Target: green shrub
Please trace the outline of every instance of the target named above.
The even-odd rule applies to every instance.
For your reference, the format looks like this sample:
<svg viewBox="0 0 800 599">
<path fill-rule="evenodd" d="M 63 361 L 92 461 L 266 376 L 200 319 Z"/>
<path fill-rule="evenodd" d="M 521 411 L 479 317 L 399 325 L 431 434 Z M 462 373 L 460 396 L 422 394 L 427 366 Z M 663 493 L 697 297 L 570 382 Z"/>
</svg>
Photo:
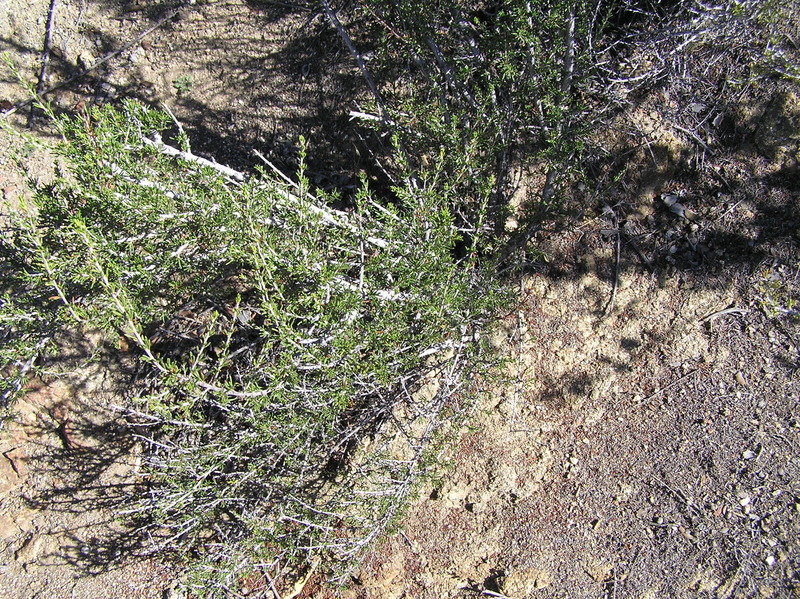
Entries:
<svg viewBox="0 0 800 599">
<path fill-rule="evenodd" d="M 546 176 L 546 183 L 537 188 L 532 185 L 528 203 L 544 210 L 557 201 L 558 186 L 578 163 L 586 123 L 577 122 L 583 100 L 576 91 L 590 70 L 586 61 L 591 36 L 603 27 L 598 16 L 607 10 L 584 0 L 505 0 L 489 3 L 466 3 L 460 0 L 437 2 L 368 0 L 357 5 L 363 17 L 356 24 L 379 40 L 372 66 L 386 84 L 381 89 L 381 101 L 412 166 L 439 165 L 445 174 L 440 185 L 458 189 L 457 215 L 470 228 L 477 198 L 488 197 L 488 219 L 493 235 L 485 239 L 496 248 L 508 215 L 508 203 L 520 182 L 513 174 L 532 170 Z"/>
<path fill-rule="evenodd" d="M 131 346 L 143 368 L 131 418 L 145 433 L 144 463 L 151 489 L 131 510 L 153 514 L 160 546 L 190 552 L 196 564 L 189 586 L 210 596 L 223 594 L 255 576 L 268 581 L 292 565 L 317 559 L 346 562 L 360 553 L 395 517 L 450 423 L 471 407 L 486 359 L 478 330 L 505 297 L 478 264 L 475 230 L 466 241 L 453 225 L 452 198 L 425 184 L 396 190 L 393 204 L 379 204 L 364 184 L 347 211 L 332 210 L 322 195 L 312 193 L 301 169 L 296 186 L 266 173 L 250 178 L 162 143 L 160 134 L 169 124 L 167 116 L 129 101 L 120 110 L 106 107 L 56 121 L 64 141 L 57 148 L 68 168 L 51 184 L 35 189 L 35 205 L 15 216 L 13 233 L 3 244 L 19 296 L 51 297 L 32 317 L 101 328 Z M 7 298 L 0 307 L 6 334 L 21 339 L 23 316 Z"/>
</svg>

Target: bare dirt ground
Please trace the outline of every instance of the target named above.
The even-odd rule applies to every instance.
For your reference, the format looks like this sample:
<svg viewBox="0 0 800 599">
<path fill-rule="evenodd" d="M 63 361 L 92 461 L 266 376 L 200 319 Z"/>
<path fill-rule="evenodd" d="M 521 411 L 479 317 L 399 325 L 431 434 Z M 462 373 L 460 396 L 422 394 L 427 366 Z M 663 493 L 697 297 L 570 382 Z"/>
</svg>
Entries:
<svg viewBox="0 0 800 599">
<path fill-rule="evenodd" d="M 745 98 L 738 108 L 721 110 L 703 145 L 671 124 L 677 111 L 713 110 L 655 94 L 617 118 L 599 142 L 612 158 L 591 167 L 599 178 L 620 175 L 598 198 L 576 187 L 574 201 L 587 209 L 567 226 L 555 216 L 535 240 L 548 259 L 534 263 L 516 281 L 521 297 L 492 338 L 507 358 L 507 381 L 483 399 L 472 422 L 446 457 L 450 467 L 423 485 L 400 527 L 370 554 L 343 593 L 350 598 L 523 597 L 800 597 L 800 379 L 797 372 L 800 326 L 791 302 L 800 298 L 800 172 L 800 100 L 796 86 L 772 82 Z M 298 134 L 311 138 L 312 155 L 331 157 L 311 165 L 316 185 L 346 185 L 367 160 L 361 135 L 346 117 L 363 85 L 339 39 L 316 12 L 278 3 L 238 0 L 193 3 L 171 17 L 172 4 L 66 0 L 57 3 L 48 86 L 62 82 L 133 41 L 127 49 L 49 96 L 64 110 L 123 97 L 168 103 L 187 128 L 195 150 L 241 166 L 252 165 L 251 147 L 293 172 Z M 125 401 L 125 357 L 92 336 L 63 343 L 73 354 L 62 359 L 75 372 L 59 382 L 35 382 L 0 439 L 0 597 L 104 597 L 137 598 L 178 597 L 172 590 L 181 573 L 163 558 L 143 556 L 147 545 L 118 520 L 121 497 L 136 484 L 137 441 L 117 421 L 113 406 Z M 36 80 L 49 1 L 0 1 L 0 40 L 27 79 Z M 0 165 L 4 198 L 15 203 L 24 187 L 8 163 Z M 0 85 L 0 99 L 7 108 L 25 98 L 8 76 Z M 310 579 L 301 597 L 333 596 L 319 572 Z M 34 171 L 45 174 L 46 156 L 30 155 Z M 138 35 L 160 22 L 160 26 L 136 42 Z"/>
</svg>

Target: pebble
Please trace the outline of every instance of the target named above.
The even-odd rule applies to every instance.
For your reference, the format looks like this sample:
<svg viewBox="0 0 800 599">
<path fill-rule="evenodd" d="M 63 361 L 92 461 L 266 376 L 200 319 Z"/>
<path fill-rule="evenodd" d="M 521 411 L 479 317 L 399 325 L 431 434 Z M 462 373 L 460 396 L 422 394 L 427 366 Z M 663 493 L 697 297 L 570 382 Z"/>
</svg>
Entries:
<svg viewBox="0 0 800 599">
<path fill-rule="evenodd" d="M 94 64 L 95 58 L 90 52 L 86 51 L 82 51 L 77 58 L 78 65 L 83 69 L 89 69 Z"/>
<path fill-rule="evenodd" d="M 526 568 L 509 573 L 501 579 L 500 583 L 501 591 L 506 595 L 514 597 L 520 597 L 530 594 L 533 590 L 545 588 L 553 582 L 553 576 L 547 571 L 534 568 Z"/>
</svg>

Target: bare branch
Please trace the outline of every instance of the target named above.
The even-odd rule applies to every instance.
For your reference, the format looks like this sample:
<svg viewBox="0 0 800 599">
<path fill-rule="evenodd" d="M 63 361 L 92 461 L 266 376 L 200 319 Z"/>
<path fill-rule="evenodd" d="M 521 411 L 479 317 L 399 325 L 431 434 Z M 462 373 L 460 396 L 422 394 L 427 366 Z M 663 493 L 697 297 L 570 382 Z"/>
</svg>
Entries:
<svg viewBox="0 0 800 599">
<path fill-rule="evenodd" d="M 361 55 L 355 47 L 347 32 L 339 20 L 336 14 L 331 8 L 328 0 L 321 0 L 322 7 L 329 21 L 336 29 L 343 42 L 351 53 L 356 62 L 358 67 L 361 72 L 375 99 L 381 118 L 385 118 L 387 112 L 385 106 L 382 96 Z"/>
<path fill-rule="evenodd" d="M 51 0 L 48 13 L 45 36 L 43 48 L 41 69 L 39 75 L 36 90 L 37 97 L 42 97 L 44 90 L 44 86 L 47 74 L 47 69 L 49 64 L 52 33 L 56 4 L 57 0 Z M 32 107 L 29 117 L 28 125 L 31 125 L 33 120 L 34 112 Z"/>
</svg>

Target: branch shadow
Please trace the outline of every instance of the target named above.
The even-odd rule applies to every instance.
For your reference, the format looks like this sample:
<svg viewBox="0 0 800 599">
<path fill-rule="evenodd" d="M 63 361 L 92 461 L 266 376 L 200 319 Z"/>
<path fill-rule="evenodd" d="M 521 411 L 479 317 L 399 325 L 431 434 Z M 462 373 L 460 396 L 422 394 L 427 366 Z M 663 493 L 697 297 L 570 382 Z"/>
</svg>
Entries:
<svg viewBox="0 0 800 599">
<path fill-rule="evenodd" d="M 663 130 L 681 132 L 680 126 L 696 123 L 697 139 L 685 135 L 683 142 L 666 143 L 651 140 L 642 131 L 625 131 L 612 151 L 592 149 L 594 155 L 586 163 L 587 179 L 594 182 L 594 190 L 582 184 L 567 188 L 563 201 L 546 215 L 532 201 L 527 220 L 520 229 L 546 219 L 533 239 L 534 247 L 550 247 L 547 240 L 570 231 L 579 219 L 595 217 L 598 223 L 583 235 L 580 244 L 549 261 L 550 267 L 526 257 L 529 270 L 543 274 L 580 276 L 579 257 L 603 247 L 612 249 L 618 232 L 621 236 L 621 258 L 633 261 L 657 276 L 681 276 L 689 273 L 698 284 L 714 285 L 719 278 L 743 270 L 753 273 L 761 266 L 779 262 L 790 263 L 798 257 L 800 210 L 796 201 L 800 186 L 800 138 L 797 134 L 800 118 L 797 86 L 775 80 L 766 82 L 749 119 L 736 121 L 743 108 L 732 101 L 704 104 L 702 115 L 661 114 Z M 615 270 L 606 258 L 602 277 L 612 284 Z M 629 113 L 653 109 L 642 103 L 627 108 Z"/>
<path fill-rule="evenodd" d="M 85 335 L 63 333 L 58 343 L 63 349 L 57 357 L 47 359 L 42 366 L 50 371 L 75 372 L 77 367 L 84 369 L 80 377 L 68 375 L 49 383 L 37 378 L 32 379 L 16 409 L 17 419 L 8 423 L 14 438 L 23 441 L 24 491 L 21 498 L 25 507 L 35 513 L 50 512 L 49 521 L 57 524 L 46 533 L 57 538 L 57 549 L 39 558 L 54 564 L 67 564 L 80 575 L 90 576 L 123 567 L 135 559 L 152 554 L 153 534 L 158 535 L 148 514 L 135 509 L 134 498 L 146 495 L 147 487 L 144 479 L 137 473 L 140 450 L 137 435 L 142 430 L 128 420 L 114 404 L 126 405 L 134 374 L 132 361 L 110 347 L 97 348 Z"/>
<path fill-rule="evenodd" d="M 51 53 L 49 84 L 76 79 L 50 95 L 64 111 L 79 111 L 83 106 L 132 98 L 154 106 L 167 103 L 186 128 L 194 152 L 248 172 L 263 164 L 252 153 L 258 149 L 288 177 L 295 177 L 299 168 L 300 136 L 307 138 L 306 175 L 316 188 L 347 193 L 356 187 L 360 171 L 365 171 L 376 185 L 387 185 L 385 176 L 368 157 L 386 151 L 387 142 L 375 133 L 357 126 L 347 114 L 367 97 L 366 88 L 352 58 L 315 3 L 287 3 L 264 0 L 249 0 L 221 5 L 199 2 L 193 5 L 172 2 L 148 4 L 132 1 L 106 0 L 100 4 L 121 24 L 120 29 L 87 27 L 82 35 L 94 45 L 71 56 L 55 43 Z M 176 14 L 136 44 L 103 65 L 80 76 L 88 64 L 117 51 L 176 10 Z M 1 39 L 15 53 L 40 53 L 40 49 L 27 47 L 12 39 Z"/>
</svg>

